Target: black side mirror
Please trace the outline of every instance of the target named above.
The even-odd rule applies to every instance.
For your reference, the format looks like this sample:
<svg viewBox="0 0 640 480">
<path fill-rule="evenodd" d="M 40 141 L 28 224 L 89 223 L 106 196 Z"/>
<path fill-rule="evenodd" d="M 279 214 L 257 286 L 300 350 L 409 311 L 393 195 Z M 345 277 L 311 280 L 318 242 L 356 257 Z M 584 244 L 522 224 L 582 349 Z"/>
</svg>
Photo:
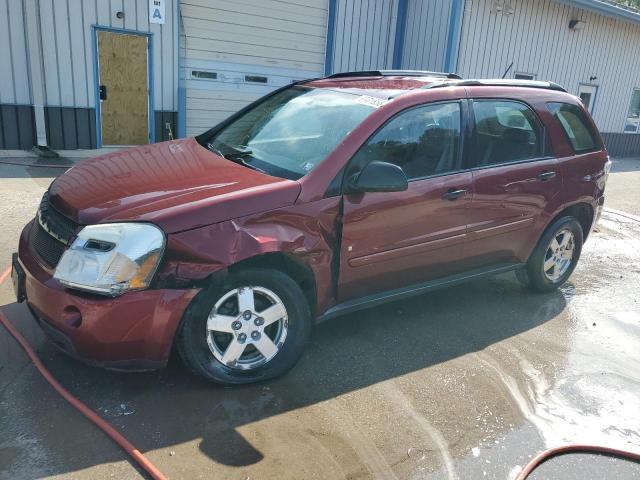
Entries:
<svg viewBox="0 0 640 480">
<path fill-rule="evenodd" d="M 394 164 L 381 161 L 372 161 L 364 167 L 361 172 L 350 177 L 347 183 L 347 193 L 380 192 L 393 192 L 404 191 L 408 189 L 408 180 L 402 168 Z"/>
</svg>

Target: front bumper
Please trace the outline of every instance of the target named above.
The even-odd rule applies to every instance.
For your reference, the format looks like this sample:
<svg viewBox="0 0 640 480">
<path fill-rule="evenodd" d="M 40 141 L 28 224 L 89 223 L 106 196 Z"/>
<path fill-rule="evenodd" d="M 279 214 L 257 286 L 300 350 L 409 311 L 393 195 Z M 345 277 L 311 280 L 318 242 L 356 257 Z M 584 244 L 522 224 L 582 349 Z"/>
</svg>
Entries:
<svg viewBox="0 0 640 480">
<path fill-rule="evenodd" d="M 27 240 L 31 223 L 25 227 L 20 238 L 18 260 L 24 271 L 24 294 L 26 302 L 39 323 L 55 345 L 67 353 L 90 364 L 119 369 L 150 369 L 164 366 L 169 356 L 175 333 L 184 312 L 198 290 L 151 289 L 126 293 L 116 298 L 111 298 L 78 292 L 65 288 L 53 278 L 53 273 L 30 248 Z"/>
</svg>

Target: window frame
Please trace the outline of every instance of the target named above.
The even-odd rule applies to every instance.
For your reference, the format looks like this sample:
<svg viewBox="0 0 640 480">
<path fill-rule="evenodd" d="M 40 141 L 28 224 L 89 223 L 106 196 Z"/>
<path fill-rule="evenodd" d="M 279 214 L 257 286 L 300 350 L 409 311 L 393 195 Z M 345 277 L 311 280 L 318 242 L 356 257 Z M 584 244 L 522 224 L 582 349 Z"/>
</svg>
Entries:
<svg viewBox="0 0 640 480">
<path fill-rule="evenodd" d="M 465 155 L 466 135 L 466 129 L 468 113 L 468 106 L 465 98 L 458 98 L 424 103 L 413 105 L 397 112 L 390 117 L 381 125 L 367 137 L 367 139 L 359 146 L 357 150 L 346 163 L 339 175 L 342 175 L 340 192 L 344 195 L 344 189 L 346 180 L 349 176 L 362 171 L 370 161 L 360 165 L 355 165 L 355 159 L 365 145 L 383 129 L 398 117 L 415 109 L 444 104 L 458 104 L 460 109 L 460 130 L 459 135 L 460 147 L 458 153 L 458 163 L 461 167 L 457 170 L 409 179 L 407 179 L 409 183 L 456 174 L 469 171 Z M 357 172 L 349 172 L 352 167 L 357 168 Z M 330 185 L 335 184 L 333 180 Z"/>
<path fill-rule="evenodd" d="M 626 131 L 627 121 L 629 117 L 629 113 L 631 112 L 631 104 L 636 91 L 640 91 L 640 87 L 633 87 L 629 101 L 629 107 L 627 111 L 627 115 L 625 117 L 622 133 L 626 134 L 635 135 L 640 134 L 640 122 L 639 122 L 635 132 L 630 131 Z"/>
<path fill-rule="evenodd" d="M 580 155 L 592 153 L 600 151 L 604 149 L 604 146 L 600 136 L 589 116 L 584 114 L 585 108 L 571 103 L 560 101 L 546 101 L 545 103 L 546 107 L 551 115 L 558 124 L 560 129 L 563 133 L 565 139 L 572 152 L 576 155 Z M 555 104 L 564 104 L 583 110 L 583 115 L 587 121 L 586 126 L 592 138 L 595 140 L 594 147 L 590 149 L 580 150 L 575 149 L 568 133 L 560 121 L 550 107 L 550 104 Z"/>
<path fill-rule="evenodd" d="M 590 83 L 584 83 L 580 82 L 578 86 L 577 96 L 583 104 L 586 110 L 592 117 L 594 113 L 599 92 L 599 85 L 594 84 Z M 591 110 L 582 102 L 581 93 L 588 93 L 592 95 L 590 104 Z M 587 89 L 593 89 L 593 92 L 588 91 L 584 91 L 583 88 Z"/>
<path fill-rule="evenodd" d="M 522 100 L 505 97 L 475 97 L 468 99 L 469 105 L 468 111 L 469 113 L 469 121 L 470 129 L 468 142 L 473 143 L 476 133 L 476 124 L 475 113 L 473 107 L 473 103 L 486 101 L 519 103 L 529 109 L 533 114 L 541 135 L 540 144 L 541 142 L 541 155 L 534 158 L 517 160 L 481 166 L 477 164 L 477 160 L 472 156 L 467 160 L 471 171 L 483 170 L 491 168 L 496 168 L 504 166 L 543 161 L 555 158 L 553 150 L 548 140 L 549 138 L 546 127 L 533 107 Z"/>
</svg>

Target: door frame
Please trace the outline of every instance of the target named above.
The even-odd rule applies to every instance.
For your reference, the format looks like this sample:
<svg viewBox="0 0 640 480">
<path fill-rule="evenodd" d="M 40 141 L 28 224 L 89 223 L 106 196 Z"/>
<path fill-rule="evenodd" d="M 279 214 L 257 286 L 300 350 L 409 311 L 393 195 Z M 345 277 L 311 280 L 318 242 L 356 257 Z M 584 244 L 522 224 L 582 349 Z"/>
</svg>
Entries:
<svg viewBox="0 0 640 480">
<path fill-rule="evenodd" d="M 127 29 L 97 25 L 92 25 L 92 41 L 95 109 L 96 148 L 102 148 L 102 131 L 100 95 L 99 90 L 100 90 L 98 38 L 98 32 L 102 31 L 123 34 L 143 36 L 147 37 L 147 59 L 148 111 L 148 143 L 151 144 L 155 138 L 154 96 L 153 71 L 153 33 Z"/>
<path fill-rule="evenodd" d="M 591 102 L 591 110 L 587 105 L 585 107 L 592 117 L 595 111 L 597 98 L 599 91 L 599 86 L 595 84 L 581 82 L 578 84 L 578 88 L 577 95 L 579 99 L 582 87 L 586 87 L 593 90 Z"/>
</svg>

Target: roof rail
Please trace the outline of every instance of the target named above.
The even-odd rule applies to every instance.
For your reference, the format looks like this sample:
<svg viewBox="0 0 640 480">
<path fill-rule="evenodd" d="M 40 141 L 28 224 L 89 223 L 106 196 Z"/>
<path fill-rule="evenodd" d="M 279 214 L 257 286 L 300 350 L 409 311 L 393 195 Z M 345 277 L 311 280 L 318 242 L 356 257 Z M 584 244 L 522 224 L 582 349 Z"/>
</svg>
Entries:
<svg viewBox="0 0 640 480">
<path fill-rule="evenodd" d="M 449 79 L 463 79 L 458 74 L 451 73 L 416 70 L 367 70 L 369 71 L 364 71 L 342 72 L 333 74 L 325 78 L 365 77 L 374 76 L 402 76 L 425 77 L 443 77 Z"/>
<path fill-rule="evenodd" d="M 562 86 L 554 82 L 546 81 L 511 79 L 463 79 L 465 80 L 453 81 L 445 81 L 429 84 L 422 87 L 426 89 L 443 87 L 458 86 L 502 86 L 523 87 L 545 89 L 566 92 L 568 91 Z"/>
</svg>

